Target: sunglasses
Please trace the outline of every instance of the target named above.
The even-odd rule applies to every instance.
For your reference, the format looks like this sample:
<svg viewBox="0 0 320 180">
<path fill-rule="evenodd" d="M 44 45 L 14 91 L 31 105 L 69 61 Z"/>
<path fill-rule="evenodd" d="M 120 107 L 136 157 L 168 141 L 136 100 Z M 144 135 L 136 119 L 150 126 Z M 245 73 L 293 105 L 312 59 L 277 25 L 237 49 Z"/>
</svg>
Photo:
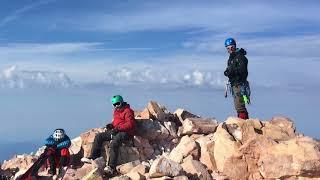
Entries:
<svg viewBox="0 0 320 180">
<path fill-rule="evenodd" d="M 235 46 L 227 46 L 226 49 L 230 50 L 235 48 Z"/>
<path fill-rule="evenodd" d="M 120 102 L 118 102 L 112 105 L 115 107 L 118 107 L 122 104 Z"/>
</svg>

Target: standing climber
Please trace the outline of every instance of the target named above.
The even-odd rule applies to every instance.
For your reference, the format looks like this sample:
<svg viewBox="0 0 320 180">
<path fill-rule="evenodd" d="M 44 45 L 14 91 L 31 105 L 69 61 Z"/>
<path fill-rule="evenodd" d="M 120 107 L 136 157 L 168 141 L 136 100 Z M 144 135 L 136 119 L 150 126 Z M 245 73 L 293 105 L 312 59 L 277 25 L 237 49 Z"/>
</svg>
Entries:
<svg viewBox="0 0 320 180">
<path fill-rule="evenodd" d="M 118 156 L 118 150 L 121 143 L 128 140 L 134 136 L 136 126 L 134 116 L 134 111 L 130 107 L 130 105 L 123 100 L 122 96 L 116 95 L 112 97 L 111 101 L 114 107 L 113 119 L 112 123 L 106 125 L 107 131 L 97 134 L 94 140 L 93 146 L 91 150 L 91 154 L 87 157 L 82 158 L 81 161 L 86 163 L 90 163 L 97 158 L 101 156 L 101 149 L 103 142 L 107 141 L 111 141 L 110 144 L 110 154 L 108 163 L 105 169 L 104 169 L 108 176 L 112 176 L 116 174 L 116 168 Z"/>
<path fill-rule="evenodd" d="M 228 77 L 231 88 L 230 87 L 234 100 L 234 105 L 237 112 L 239 118 L 244 119 L 248 119 L 249 117 L 248 112 L 245 105 L 246 103 L 250 104 L 250 88 L 248 80 L 247 82 L 248 72 L 248 60 L 245 55 L 246 55 L 246 51 L 244 49 L 240 48 L 240 49 L 236 47 L 236 42 L 233 38 L 229 38 L 225 40 L 225 47 L 226 47 L 229 54 L 229 57 L 226 70 L 224 71 L 224 75 Z"/>
</svg>

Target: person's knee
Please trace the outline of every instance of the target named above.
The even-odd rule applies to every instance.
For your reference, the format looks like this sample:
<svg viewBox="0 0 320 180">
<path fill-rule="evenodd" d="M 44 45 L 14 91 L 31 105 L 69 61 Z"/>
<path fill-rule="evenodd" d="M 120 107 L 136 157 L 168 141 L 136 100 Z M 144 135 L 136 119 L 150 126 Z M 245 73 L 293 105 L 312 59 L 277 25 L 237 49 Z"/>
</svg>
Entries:
<svg viewBox="0 0 320 180">
<path fill-rule="evenodd" d="M 110 144 L 110 148 L 118 148 L 119 147 L 121 142 L 119 140 L 115 139 L 116 140 L 112 140 Z"/>
<path fill-rule="evenodd" d="M 64 148 L 60 150 L 60 152 L 61 156 L 64 156 L 69 157 L 70 156 L 70 152 L 69 152 L 68 148 Z"/>
<path fill-rule="evenodd" d="M 102 143 L 102 135 L 101 134 L 97 134 L 94 140 L 95 142 L 99 144 Z"/>
</svg>

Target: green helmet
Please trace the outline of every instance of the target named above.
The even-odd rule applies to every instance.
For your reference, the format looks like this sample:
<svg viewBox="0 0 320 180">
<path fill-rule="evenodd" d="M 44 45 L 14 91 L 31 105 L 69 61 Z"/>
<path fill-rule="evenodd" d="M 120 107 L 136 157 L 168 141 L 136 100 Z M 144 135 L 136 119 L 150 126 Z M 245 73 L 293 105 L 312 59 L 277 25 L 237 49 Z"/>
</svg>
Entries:
<svg viewBox="0 0 320 180">
<path fill-rule="evenodd" d="M 119 102 L 122 103 L 123 101 L 123 100 L 122 96 L 118 95 L 114 95 L 116 96 L 113 96 L 111 100 L 112 104 L 115 104 Z"/>
</svg>

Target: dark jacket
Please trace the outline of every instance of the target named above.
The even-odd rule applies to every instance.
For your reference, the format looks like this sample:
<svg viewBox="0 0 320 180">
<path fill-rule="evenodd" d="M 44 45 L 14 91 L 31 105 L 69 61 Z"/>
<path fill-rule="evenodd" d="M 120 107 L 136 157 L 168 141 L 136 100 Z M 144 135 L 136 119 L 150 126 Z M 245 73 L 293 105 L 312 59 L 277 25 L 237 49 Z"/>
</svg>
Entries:
<svg viewBox="0 0 320 180">
<path fill-rule="evenodd" d="M 65 136 L 62 140 L 58 141 L 55 141 L 52 135 L 51 135 L 46 139 L 45 144 L 47 146 L 52 147 L 56 147 L 58 149 L 69 148 L 71 146 L 71 142 L 70 138 L 66 135 Z"/>
<path fill-rule="evenodd" d="M 246 51 L 245 50 L 241 48 L 242 49 L 237 49 L 236 52 L 231 53 L 228 60 L 228 66 L 224 73 L 224 75 L 228 77 L 230 82 L 231 86 L 238 85 L 247 81 L 248 73 L 248 68 L 247 70 L 248 63 L 248 59 L 244 56 L 246 55 Z"/>
<path fill-rule="evenodd" d="M 119 131 L 126 132 L 131 135 L 134 135 L 136 126 L 136 123 L 134 117 L 134 111 L 131 109 L 129 104 L 125 103 L 123 108 L 114 110 L 113 120 L 112 124 L 114 128 L 115 128 Z"/>
</svg>

